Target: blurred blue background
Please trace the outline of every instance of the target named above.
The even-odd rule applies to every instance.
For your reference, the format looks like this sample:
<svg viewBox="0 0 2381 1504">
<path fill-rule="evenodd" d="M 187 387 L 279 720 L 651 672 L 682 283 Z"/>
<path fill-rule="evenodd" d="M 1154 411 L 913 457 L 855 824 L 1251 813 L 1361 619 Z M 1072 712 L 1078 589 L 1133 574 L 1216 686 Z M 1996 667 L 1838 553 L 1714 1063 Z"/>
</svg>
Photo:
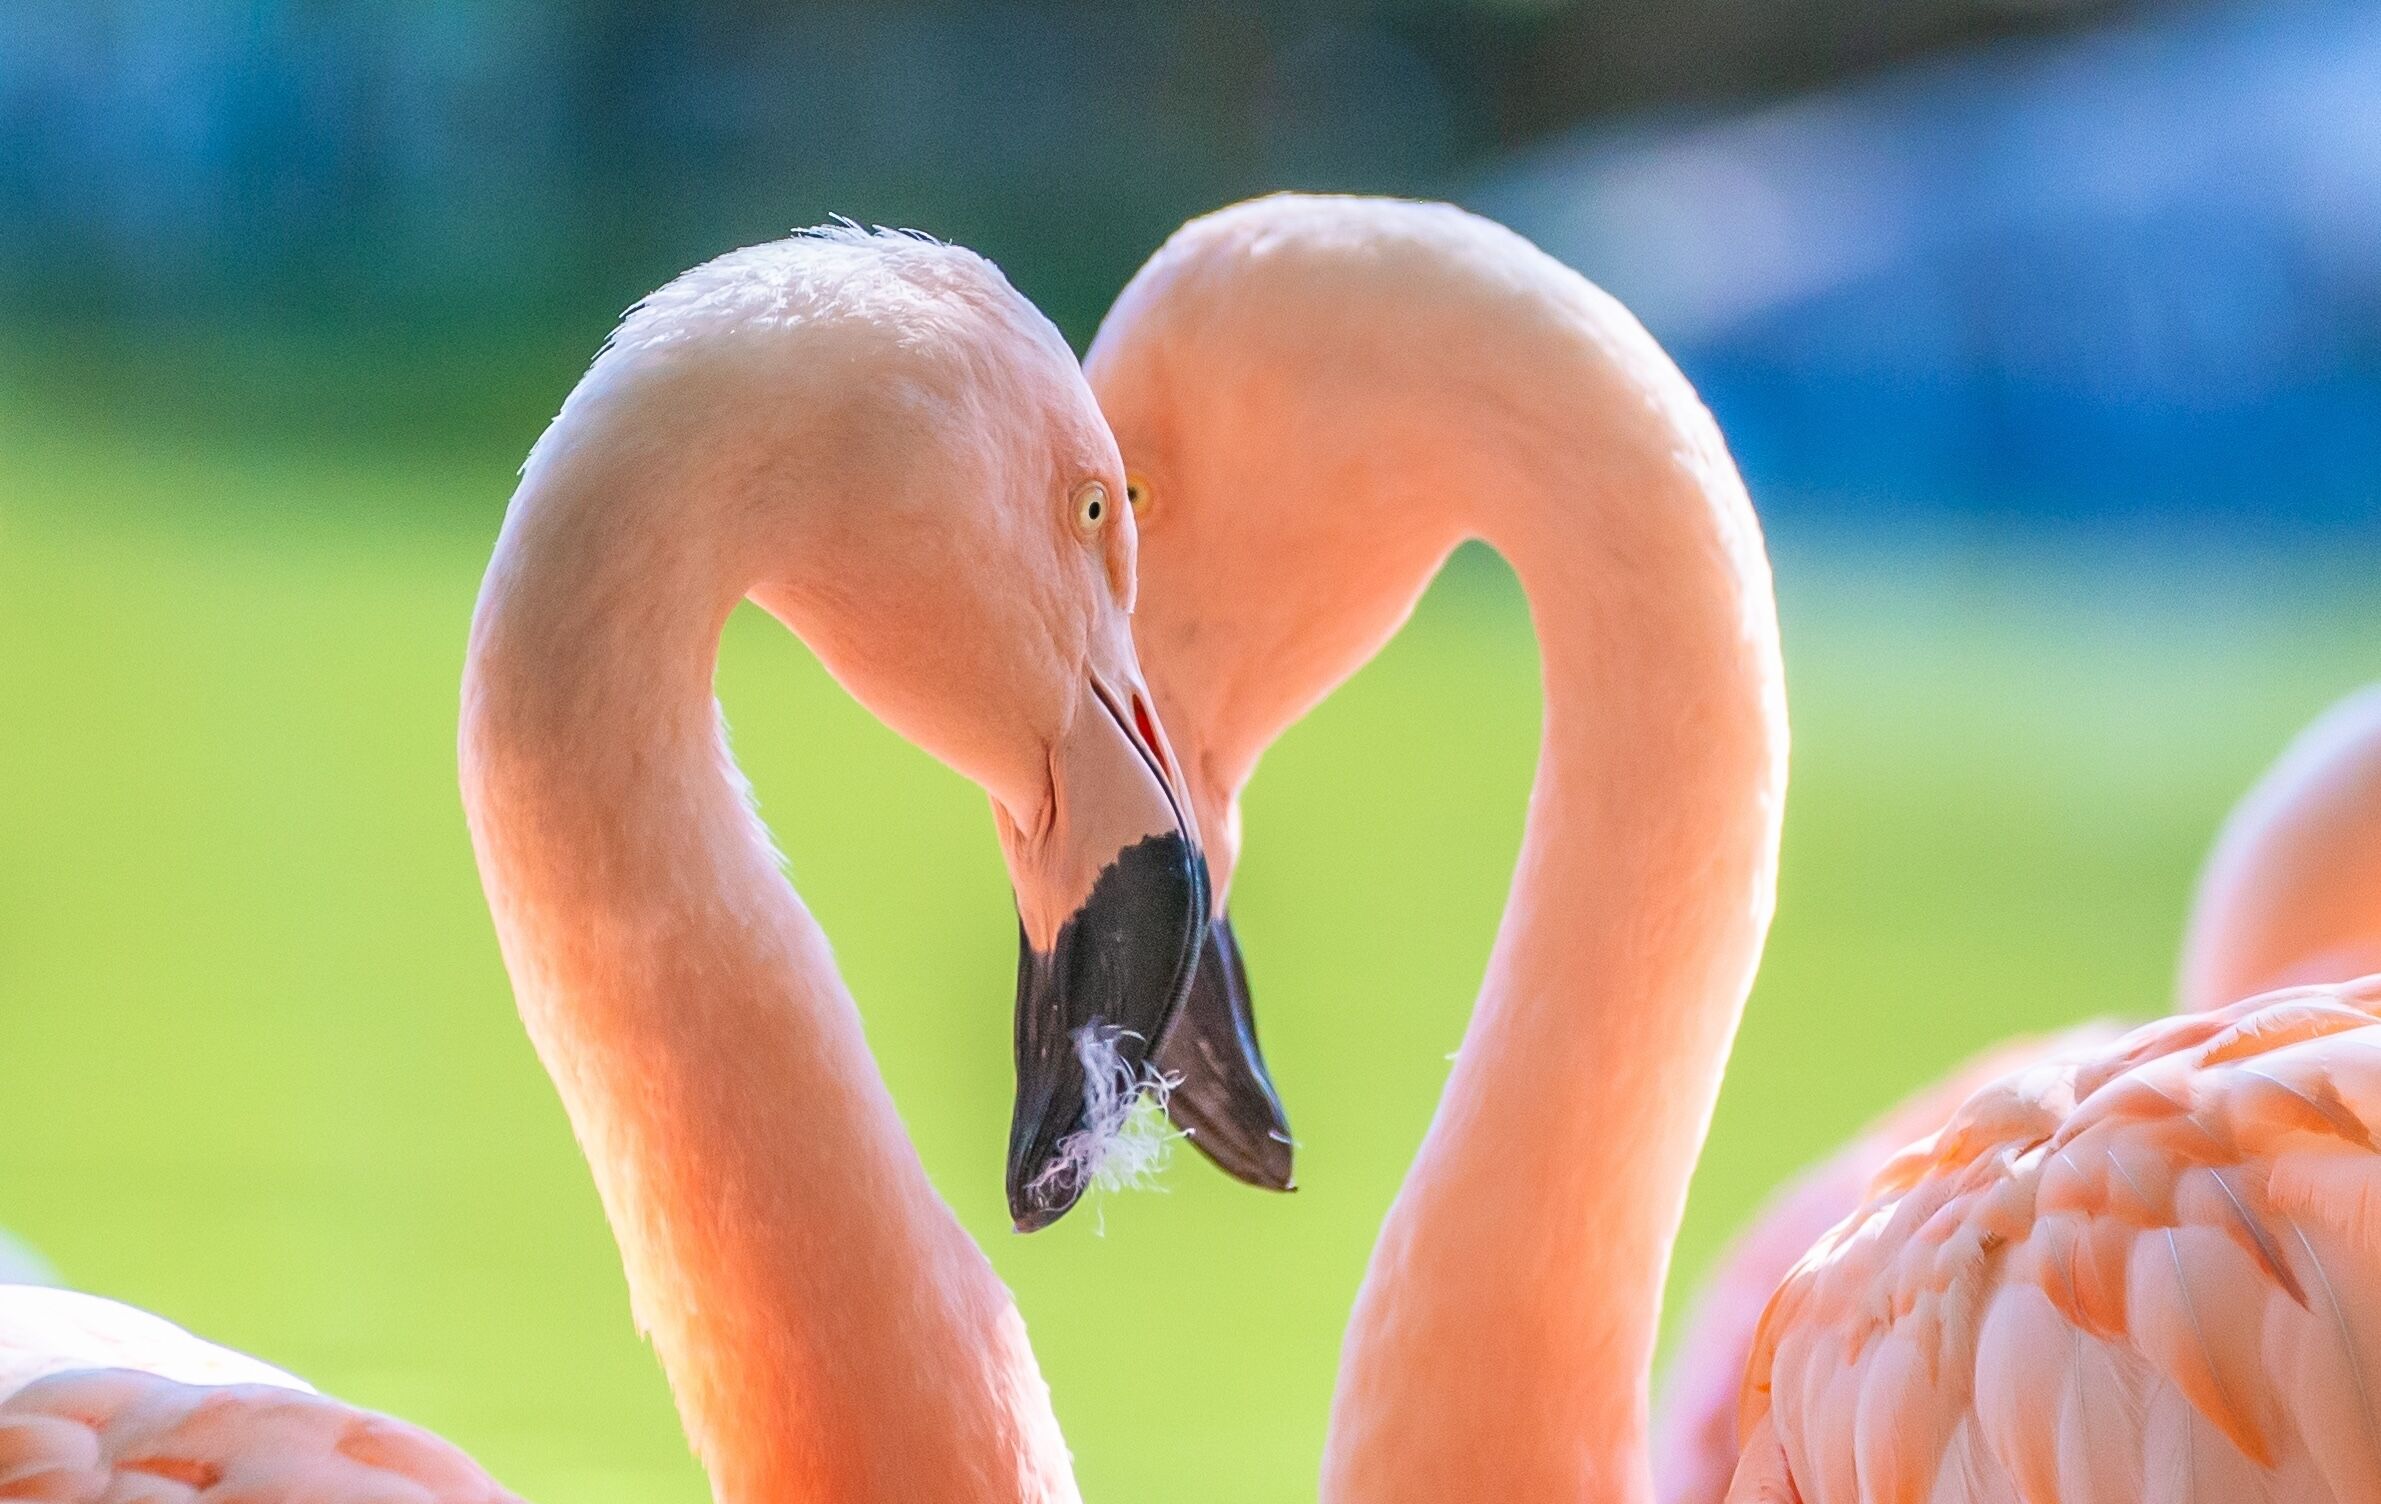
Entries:
<svg viewBox="0 0 2381 1504">
<path fill-rule="evenodd" d="M 566 370 L 609 312 L 691 261 L 828 213 L 931 228 L 990 253 L 1078 339 L 1146 249 L 1190 211 L 1278 187 L 1449 195 L 1504 218 L 1604 281 L 1669 342 L 1712 399 L 1764 491 L 1899 512 L 2371 529 L 2381 438 L 2381 13 L 2355 0 L 2135 9 L 2039 0 L 1571 5 L 1539 0 L 1316 6 L 533 3 L 31 3 L 0 13 L 0 291 L 33 320 L 137 334 L 480 339 Z M 485 396 L 450 390 L 412 397 L 484 414 Z"/>
<path fill-rule="evenodd" d="M 1081 345 L 1132 268 L 1184 217 L 1278 187 L 1447 196 L 1511 223 L 1623 297 L 1705 391 L 1743 462 L 1778 556 L 1797 741 L 1781 914 L 1679 1250 L 1689 1278 L 1766 1187 L 1983 1042 L 2080 1016 L 2161 1009 L 2194 866 L 2229 802 L 2313 712 L 2381 666 L 2381 7 L 2338 0 L 2204 6 L 2032 0 L 1418 0 L 1373 4 L 693 4 L 536 0 L 17 0 L 0 21 L 0 1219 L 84 1286 L 134 1300 L 458 1439 L 533 1499 L 701 1498 L 566 1126 L 512 1016 L 453 794 L 454 691 L 466 618 L 516 465 L 622 307 L 692 261 L 835 214 L 926 229 L 985 251 Z M 740 752 L 868 1016 L 870 1036 L 934 1177 L 1019 1293 L 1092 1498 L 1310 1498 L 1340 1326 L 1377 1221 L 1422 1128 L 1484 960 L 1516 843 L 1537 719 L 1533 645 L 1509 576 L 1467 550 L 1387 655 L 1282 744 L 1252 789 L 1236 911 L 1277 1071 L 1304 1140 L 1297 1197 L 1261 1198 L 1184 1161 L 1163 1196 L 1118 1200 L 1029 1241 L 1008 1235 L 999 1197 L 1013 919 L 979 796 L 871 723 L 770 623 L 738 618 L 721 669 Z"/>
</svg>

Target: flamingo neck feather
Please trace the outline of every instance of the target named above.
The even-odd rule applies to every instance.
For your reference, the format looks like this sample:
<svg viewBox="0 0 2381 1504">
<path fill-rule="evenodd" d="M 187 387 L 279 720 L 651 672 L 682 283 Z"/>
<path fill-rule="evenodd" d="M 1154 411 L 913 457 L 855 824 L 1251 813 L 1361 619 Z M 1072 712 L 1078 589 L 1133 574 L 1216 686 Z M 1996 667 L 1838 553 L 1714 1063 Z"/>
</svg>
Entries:
<svg viewBox="0 0 2381 1504">
<path fill-rule="evenodd" d="M 2381 686 L 2368 686 L 2328 709 L 2301 733 L 2230 814 L 2202 873 L 2184 941 L 2177 1005 L 2184 1011 L 2205 1011 L 2281 986 L 2340 981 L 2381 969 L 2381 829 Z"/>
<path fill-rule="evenodd" d="M 1578 1499 L 1648 1504 L 1647 1395 L 1664 1280 L 1686 1193 L 1771 915 L 1785 770 L 1786 725 L 1774 601 L 1758 525 L 1715 425 L 1670 361 L 1620 306 L 1547 261 L 1527 317 L 1495 348 L 1496 370 L 1465 372 L 1457 387 L 1498 394 L 1477 421 L 1434 424 L 1416 495 L 1446 498 L 1454 528 L 1498 547 L 1522 581 L 1540 645 L 1546 704 L 1524 843 L 1484 985 L 1430 1129 L 1377 1242 L 1346 1338 L 1324 1467 L 1325 1500 Z"/>
<path fill-rule="evenodd" d="M 1067 1454 L 1013 1300 L 932 1187 L 889 1097 L 822 932 L 787 882 L 726 745 L 711 686 L 720 631 L 751 580 L 700 523 L 699 497 L 675 508 L 635 495 L 637 463 L 556 446 L 533 457 L 481 594 L 464 687 L 462 773 L 475 846 L 522 1015 L 585 1151 L 621 1251 L 637 1321 L 659 1352 L 689 1435 L 723 1504 L 793 1504 L 800 1500 L 1074 1499 Z"/>
</svg>

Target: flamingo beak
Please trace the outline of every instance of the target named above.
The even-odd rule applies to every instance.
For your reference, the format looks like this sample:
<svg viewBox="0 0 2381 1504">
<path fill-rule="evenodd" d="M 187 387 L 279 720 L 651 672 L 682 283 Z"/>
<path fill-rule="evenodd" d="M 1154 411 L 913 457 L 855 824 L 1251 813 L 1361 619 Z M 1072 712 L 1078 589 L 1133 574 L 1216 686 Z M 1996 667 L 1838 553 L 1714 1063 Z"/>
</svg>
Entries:
<svg viewBox="0 0 2381 1504">
<path fill-rule="evenodd" d="M 1054 817 L 1030 850 L 1010 853 L 1019 902 L 1021 944 L 1015 1022 L 1016 1093 L 1007 1170 L 1008 1203 L 1017 1230 L 1033 1232 L 1059 1219 L 1088 1188 L 1097 1155 L 1087 1148 L 1117 1125 L 1099 1118 L 1131 1102 L 1150 1078 L 1149 1057 L 1187 994 L 1204 941 L 1210 904 L 1206 864 L 1162 738 L 1139 690 L 1112 691 L 1095 678 L 1086 682 L 1087 699 L 1051 756 Z"/>
<path fill-rule="evenodd" d="M 1159 1073 L 1174 1083 L 1165 1101 L 1167 1113 L 1194 1146 L 1225 1173 L 1256 1188 L 1293 1190 L 1293 1140 L 1256 1036 L 1245 966 L 1227 914 L 1211 922 L 1188 994 L 1154 1055 Z"/>
</svg>

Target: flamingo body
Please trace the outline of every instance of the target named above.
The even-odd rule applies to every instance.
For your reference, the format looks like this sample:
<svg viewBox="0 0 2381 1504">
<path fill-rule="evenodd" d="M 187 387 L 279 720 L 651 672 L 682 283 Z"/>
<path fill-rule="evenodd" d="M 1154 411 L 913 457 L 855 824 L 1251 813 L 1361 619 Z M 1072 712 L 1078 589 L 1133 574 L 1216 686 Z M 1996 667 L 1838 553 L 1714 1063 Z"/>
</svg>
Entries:
<svg viewBox="0 0 2381 1504">
<path fill-rule="evenodd" d="M 842 226 L 732 253 L 684 275 L 633 310 L 530 456 L 482 589 L 465 668 L 459 770 L 476 853 L 523 1019 L 572 1117 L 621 1247 L 632 1299 L 722 1503 L 1067 1504 L 1078 1496 L 1069 1458 L 1014 1301 L 934 1188 L 895 1112 L 823 933 L 793 891 L 727 749 L 711 682 L 719 633 L 738 601 L 753 596 L 810 643 L 844 686 L 991 794 L 1024 941 L 1018 993 L 1053 1047 L 1019 1053 L 1022 1143 L 1070 1155 L 1085 1075 L 1072 1050 L 1078 1014 L 1160 1033 L 1203 937 L 1204 869 L 1128 636 L 1134 532 L 1113 442 L 1065 341 L 986 261 L 925 238 Z M 513 1498 L 448 1445 L 122 1305 L 64 1291 L 0 1288 L 0 1501 L 102 1504 L 496 1504 Z"/>
<path fill-rule="evenodd" d="M 49 1504 L 205 1504 L 234 1500 L 320 1500 L 351 1504 L 508 1504 L 514 1497 L 453 1446 L 412 1425 L 317 1394 L 304 1381 L 128 1305 L 76 1292 L 27 1286 L 0 1287 L 0 1500 L 39 1500 Z"/>
<path fill-rule="evenodd" d="M 1237 856 L 1240 792 L 1268 744 L 1393 636 L 1449 551 L 1475 537 L 1505 556 L 1530 603 L 1546 696 L 1539 764 L 1503 927 L 1431 1128 L 1377 1240 L 1343 1348 L 1319 1494 L 1349 1504 L 1501 1497 L 1646 1504 L 1645 1387 L 1668 1248 L 1770 910 L 1787 741 L 1774 609 L 1757 523 L 1716 428 L 1680 374 L 1624 309 L 1509 231 L 1444 205 L 1288 195 L 1243 204 L 1186 225 L 1145 266 L 1108 315 L 1085 365 L 1137 483 L 1144 514 L 1137 637 L 1183 762 L 1221 893 Z"/>
<path fill-rule="evenodd" d="M 857 700 L 988 792 L 1011 877 L 1021 938 L 1015 1157 L 1036 1192 L 1043 1158 L 1067 1161 L 1089 1078 L 1072 1036 L 1101 1020 L 1143 1042 L 1160 1034 L 1203 935 L 1203 868 L 1130 642 L 1134 528 L 1115 444 L 1064 338 L 985 260 L 921 237 L 842 227 L 730 253 L 686 274 L 632 311 L 530 455 L 484 581 L 466 657 L 458 765 L 476 856 L 521 1015 L 582 1145 L 621 1253 L 633 1310 L 669 1377 L 686 1431 L 722 1503 L 1066 1504 L 1079 1497 L 1069 1456 L 1014 1299 L 933 1185 L 883 1080 L 823 929 L 794 891 L 727 746 L 712 684 L 720 632 L 739 601 L 752 598 L 798 636 Z M 1047 1217 L 1080 1190 L 1079 1178 L 1012 1210 Z"/>
<path fill-rule="evenodd" d="M 1972 1093 L 2007 1073 L 2054 1054 L 2116 1037 L 2114 1025 L 2088 1024 L 2046 1039 L 2024 1038 L 1995 1048 L 1895 1108 L 1830 1157 L 1777 1189 L 1720 1256 L 1682 1321 L 1653 1435 L 1655 1480 L 1668 1504 L 1717 1504 L 1727 1494 L 1739 1457 L 1737 1410 L 1760 1319 L 1779 1284 L 1825 1235 L 1860 1205 L 1876 1172 L 1906 1145 L 1940 1128 Z"/>
<path fill-rule="evenodd" d="M 1138 634 L 1228 892 L 1239 841 L 1238 797 L 1266 746 L 1391 636 L 1453 543 L 1476 536 L 1505 555 L 1529 600 L 1546 695 L 1539 765 L 1504 921 L 1436 1114 L 1375 1246 L 1344 1342 L 1320 1496 L 1344 1504 L 1498 1497 L 1645 1504 L 1656 1498 L 1647 1383 L 1661 1292 L 1689 1178 L 1771 914 L 1787 735 L 1773 601 L 1759 527 L 1708 413 L 1626 311 L 1510 233 L 1442 206 L 1283 195 L 1186 225 L 1142 270 L 1105 322 L 1086 364 L 1146 507 Z M 1868 1203 L 1800 1262 L 1761 1324 L 1733 1499 L 1771 1504 L 1984 1504 L 2381 1498 L 2372 1393 L 2381 1393 L 2381 1270 L 2378 979 L 2265 997 L 2123 1035 L 2069 1038 L 2048 1059 L 1914 1110 L 1913 1132 L 1951 1118 L 1869 1181 L 1857 1163 L 1789 1200 L 1788 1249 L 1864 1194 Z"/>
<path fill-rule="evenodd" d="M 2143 1026 L 2110 1044 L 2067 1051 L 1977 1090 L 1938 1133 L 1892 1160 L 1857 1213 L 1825 1238 L 1780 1288 L 1764 1317 L 1745 1388 L 1745 1456 L 1729 1499 L 1777 1504 L 2068 1500 L 2129 1504 L 2194 1498 L 2305 1504 L 2381 1498 L 2381 1438 L 2372 1385 L 2381 1372 L 2381 1225 L 2370 1210 L 2381 1203 L 2381 978 L 2285 991 Z"/>
<path fill-rule="evenodd" d="M 2232 812 L 2207 862 L 2186 934 L 2178 1000 L 2186 1010 L 2204 1011 L 2273 985 L 2354 976 L 2381 966 L 2381 686 L 2343 699 L 2299 735 Z M 1761 1315 L 1775 1289 L 1802 1257 L 1867 1198 L 1872 1177 L 1904 1147 L 1938 1131 L 1980 1086 L 2038 1061 L 2063 1058 L 2114 1033 L 2105 1025 L 2053 1038 L 2004 1044 L 1895 1108 L 1883 1120 L 1773 1197 L 1720 1258 L 1689 1310 L 1672 1363 L 1655 1440 L 1656 1475 L 1668 1504 L 1719 1504 L 1738 1463 L 1738 1401 Z"/>
</svg>

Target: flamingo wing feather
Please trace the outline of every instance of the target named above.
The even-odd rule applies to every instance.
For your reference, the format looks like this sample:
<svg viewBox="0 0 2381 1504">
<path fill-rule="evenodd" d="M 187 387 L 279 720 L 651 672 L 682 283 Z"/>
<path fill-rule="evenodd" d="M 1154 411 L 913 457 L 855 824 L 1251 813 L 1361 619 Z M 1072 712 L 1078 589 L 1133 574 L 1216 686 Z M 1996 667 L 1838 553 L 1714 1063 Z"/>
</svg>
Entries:
<svg viewBox="0 0 2381 1504">
<path fill-rule="evenodd" d="M 458 1450 L 418 1428 L 314 1393 L 265 1384 L 191 1385 L 136 1370 L 76 1370 L 38 1380 L 0 1404 L 0 1500 L 71 1504 L 470 1504 L 518 1504 Z"/>
<path fill-rule="evenodd" d="M 1805 1504 L 2150 1504 L 2154 1501 L 2349 1501 L 2381 1498 L 2381 1128 L 2381 977 L 2257 997 L 2208 1014 L 2157 1021 L 2111 1042 L 2084 1040 L 1976 1090 L 1937 1134 L 1908 1148 L 1878 1173 L 1866 1204 L 1819 1242 L 1778 1289 L 1762 1319 L 1739 1413 L 1744 1452 L 1733 1497 L 1758 1498 L 1752 1478 L 1781 1466 Z"/>
<path fill-rule="evenodd" d="M 295 1378 L 129 1306 L 74 1292 L 28 1287 L 0 1287 L 0 1502 L 51 1504 L 519 1504 L 460 1451 L 424 1430 L 316 1393 Z"/>
<path fill-rule="evenodd" d="M 1978 1088 L 2046 1057 L 2114 1039 L 2121 1030 L 2106 1022 L 2081 1025 L 2056 1035 L 2019 1038 L 1996 1046 L 1894 1107 L 1827 1160 L 1798 1176 L 1774 1194 L 1718 1258 L 1685 1314 L 1656 1416 L 1653 1471 L 1665 1504 L 1721 1504 L 1739 1460 L 1738 1399 L 1762 1311 L 1782 1280 L 1820 1240 L 1864 1204 L 1874 1177 L 1907 1145 L 1935 1134 Z"/>
</svg>

